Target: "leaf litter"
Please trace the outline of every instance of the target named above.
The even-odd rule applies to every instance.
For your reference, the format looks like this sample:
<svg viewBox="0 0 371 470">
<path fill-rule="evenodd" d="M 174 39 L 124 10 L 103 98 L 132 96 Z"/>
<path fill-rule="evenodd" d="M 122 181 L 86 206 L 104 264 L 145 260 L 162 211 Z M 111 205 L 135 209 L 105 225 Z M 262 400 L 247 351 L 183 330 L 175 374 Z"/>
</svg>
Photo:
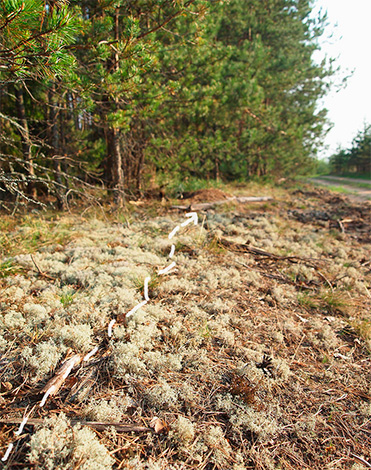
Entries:
<svg viewBox="0 0 371 470">
<path fill-rule="evenodd" d="M 371 410 L 370 237 L 369 207 L 355 205 L 324 190 L 305 189 L 298 191 L 277 191 L 272 202 L 239 204 L 235 201 L 199 212 L 200 225 L 183 228 L 169 241 L 168 235 L 183 219 L 183 213 L 157 206 L 157 216 L 142 207 L 132 212 L 130 223 L 75 217 L 80 233 L 66 239 L 66 244 L 49 244 L 36 251 L 5 256 L 1 262 L 17 266 L 17 271 L 6 270 L 1 280 L 0 303 L 0 446 L 4 456 L 10 443 L 14 444 L 4 464 L 7 468 L 164 469 L 325 469 L 369 468 L 371 457 Z M 148 302 L 127 318 L 126 314 L 143 300 L 145 278 L 156 279 L 149 285 Z M 156 278 L 154 274 L 169 265 L 169 252 L 174 241 L 174 269 Z M 114 319 L 111 338 L 107 333 L 107 325 Z"/>
</svg>

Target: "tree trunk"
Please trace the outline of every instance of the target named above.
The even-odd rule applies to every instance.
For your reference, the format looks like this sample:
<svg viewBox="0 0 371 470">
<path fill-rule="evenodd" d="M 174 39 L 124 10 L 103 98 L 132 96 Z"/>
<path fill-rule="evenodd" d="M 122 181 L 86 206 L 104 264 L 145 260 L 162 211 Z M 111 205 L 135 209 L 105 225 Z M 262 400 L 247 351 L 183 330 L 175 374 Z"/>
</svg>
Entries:
<svg viewBox="0 0 371 470">
<path fill-rule="evenodd" d="M 124 182 L 123 165 L 120 141 L 120 130 L 115 127 L 109 129 L 107 134 L 108 156 L 108 162 L 110 173 L 111 178 L 112 186 L 114 190 L 114 199 L 117 205 L 122 206 L 124 199 Z"/>
<path fill-rule="evenodd" d="M 28 123 L 25 110 L 24 97 L 23 93 L 23 89 L 21 85 L 15 86 L 15 91 L 17 110 L 19 121 L 23 129 L 20 133 L 21 137 L 22 148 L 23 158 L 26 164 L 29 180 L 27 184 L 26 190 L 27 194 L 34 198 L 38 197 L 35 185 L 33 181 L 32 181 L 35 177 L 35 172 L 33 164 L 32 155 L 32 146 L 29 131 Z"/>
<path fill-rule="evenodd" d="M 122 206 L 124 202 L 124 182 L 123 163 L 120 139 L 120 129 L 114 125 L 111 125 L 108 130 L 108 161 L 112 161 L 112 167 L 111 172 L 114 191 L 114 201 L 118 206 Z M 119 15 L 120 9 L 116 6 L 115 15 L 115 40 L 119 42 Z M 119 57 L 118 52 L 115 52 L 113 57 L 114 63 L 114 70 L 119 71 Z M 113 107 L 114 111 L 119 111 L 119 104 L 118 99 L 116 96 L 113 101 Z"/>
<path fill-rule="evenodd" d="M 51 148 L 51 155 L 53 163 L 54 174 L 55 182 L 57 183 L 55 186 L 55 193 L 58 203 L 58 208 L 62 210 L 66 209 L 65 190 L 65 186 L 63 182 L 61 166 L 60 145 L 60 135 L 58 115 L 57 109 L 58 105 L 58 99 L 56 95 L 56 87 L 54 82 L 48 92 L 49 116 L 49 141 Z"/>
</svg>

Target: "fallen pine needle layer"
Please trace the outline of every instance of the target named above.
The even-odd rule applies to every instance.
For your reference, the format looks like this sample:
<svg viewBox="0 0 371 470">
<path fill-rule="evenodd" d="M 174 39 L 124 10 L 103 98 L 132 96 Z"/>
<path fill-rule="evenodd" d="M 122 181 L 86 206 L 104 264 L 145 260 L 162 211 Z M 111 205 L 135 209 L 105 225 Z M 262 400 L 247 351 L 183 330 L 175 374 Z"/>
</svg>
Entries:
<svg viewBox="0 0 371 470">
<path fill-rule="evenodd" d="M 3 244 L 9 248 L 11 237 L 16 238 L 20 253 L 3 254 L 0 287 L 0 450 L 5 468 L 92 469 L 249 469 L 358 470 L 371 467 L 371 360 L 370 289 L 371 279 L 370 220 L 368 207 L 352 205 L 347 199 L 326 191 L 307 188 L 294 191 L 272 190 L 272 200 L 239 201 L 233 197 L 224 204 L 204 205 L 197 195 L 199 225 L 182 223 L 185 215 L 177 209 L 158 207 L 158 213 L 139 205 L 127 215 L 111 221 L 99 217 L 75 220 L 80 234 L 64 234 L 65 243 L 50 243 L 31 253 L 20 248 L 30 226 L 12 224 Z"/>
</svg>

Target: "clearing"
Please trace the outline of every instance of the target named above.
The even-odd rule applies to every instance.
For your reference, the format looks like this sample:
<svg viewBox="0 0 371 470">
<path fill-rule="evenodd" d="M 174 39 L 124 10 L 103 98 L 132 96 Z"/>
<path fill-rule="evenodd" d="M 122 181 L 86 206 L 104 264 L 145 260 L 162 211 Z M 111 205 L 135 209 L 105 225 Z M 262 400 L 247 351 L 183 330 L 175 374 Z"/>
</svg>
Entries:
<svg viewBox="0 0 371 470">
<path fill-rule="evenodd" d="M 0 311 L 0 446 L 3 468 L 104 470 L 108 469 L 179 470 L 246 469 L 359 470 L 371 467 L 371 325 L 370 321 L 371 249 L 371 224 L 368 206 L 353 203 L 345 196 L 309 186 L 289 189 L 253 186 L 198 192 L 182 200 L 131 204 L 120 214 L 108 215 L 93 207 L 81 215 L 37 215 L 1 218 Z M 218 201 L 236 194 L 243 196 L 271 196 L 271 201 L 241 203 L 236 200 L 198 211 L 197 226 L 175 205 Z M 29 416 L 29 421 L 19 428 L 24 416 Z"/>
</svg>

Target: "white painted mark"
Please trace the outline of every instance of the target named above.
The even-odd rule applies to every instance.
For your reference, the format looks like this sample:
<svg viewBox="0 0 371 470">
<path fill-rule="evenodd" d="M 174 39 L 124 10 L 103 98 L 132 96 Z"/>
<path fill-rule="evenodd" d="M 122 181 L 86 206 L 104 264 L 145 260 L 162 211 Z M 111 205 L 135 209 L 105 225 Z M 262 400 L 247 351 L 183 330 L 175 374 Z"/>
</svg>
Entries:
<svg viewBox="0 0 371 470">
<path fill-rule="evenodd" d="M 189 217 L 189 219 L 182 223 L 181 226 L 184 227 L 193 222 L 195 226 L 196 225 L 198 224 L 198 216 L 196 212 L 191 212 L 189 213 L 185 213 L 186 217 Z"/>
<path fill-rule="evenodd" d="M 29 418 L 28 414 L 23 420 L 20 425 L 17 431 L 15 431 L 15 435 L 20 435 L 22 433 L 23 429 L 27 422 Z"/>
<path fill-rule="evenodd" d="M 170 233 L 168 237 L 169 239 L 173 238 L 176 233 L 180 230 L 180 226 L 179 225 L 175 227 Z"/>
<path fill-rule="evenodd" d="M 3 457 L 2 456 L 2 461 L 6 461 L 8 458 L 12 450 L 14 445 L 12 444 L 14 443 L 10 443 L 8 446 L 8 447 Z"/>
<path fill-rule="evenodd" d="M 158 275 L 164 274 L 170 271 L 176 264 L 175 262 L 172 262 L 170 265 L 163 269 L 159 270 L 158 274 L 160 274 Z"/>
<path fill-rule="evenodd" d="M 98 347 L 97 345 L 93 350 L 84 356 L 83 361 L 87 361 L 94 355 L 95 355 L 99 348 Z"/>
<path fill-rule="evenodd" d="M 175 252 L 175 246 L 176 245 L 172 244 L 171 249 L 169 256 L 171 259 L 174 254 Z"/>
<path fill-rule="evenodd" d="M 149 276 L 145 278 L 144 285 L 144 297 L 147 302 L 151 299 L 149 299 L 148 290 L 148 284 L 151 278 L 150 276 Z"/>
<path fill-rule="evenodd" d="M 42 401 L 41 401 L 39 406 L 42 407 L 44 406 L 50 394 L 54 392 L 56 387 L 53 385 L 47 390 L 43 397 Z"/>
<path fill-rule="evenodd" d="M 73 362 L 66 370 L 64 374 L 63 375 L 63 380 L 65 380 L 68 376 L 72 370 L 75 364 Z"/>
<path fill-rule="evenodd" d="M 115 319 L 111 320 L 111 321 L 108 326 L 108 337 L 111 337 L 112 335 L 112 330 L 113 326 L 116 322 L 116 320 Z"/>
<path fill-rule="evenodd" d="M 146 300 L 142 302 L 137 305 L 131 310 L 126 314 L 126 318 L 127 318 L 133 314 L 139 309 L 147 303 L 147 300 Z"/>
</svg>

